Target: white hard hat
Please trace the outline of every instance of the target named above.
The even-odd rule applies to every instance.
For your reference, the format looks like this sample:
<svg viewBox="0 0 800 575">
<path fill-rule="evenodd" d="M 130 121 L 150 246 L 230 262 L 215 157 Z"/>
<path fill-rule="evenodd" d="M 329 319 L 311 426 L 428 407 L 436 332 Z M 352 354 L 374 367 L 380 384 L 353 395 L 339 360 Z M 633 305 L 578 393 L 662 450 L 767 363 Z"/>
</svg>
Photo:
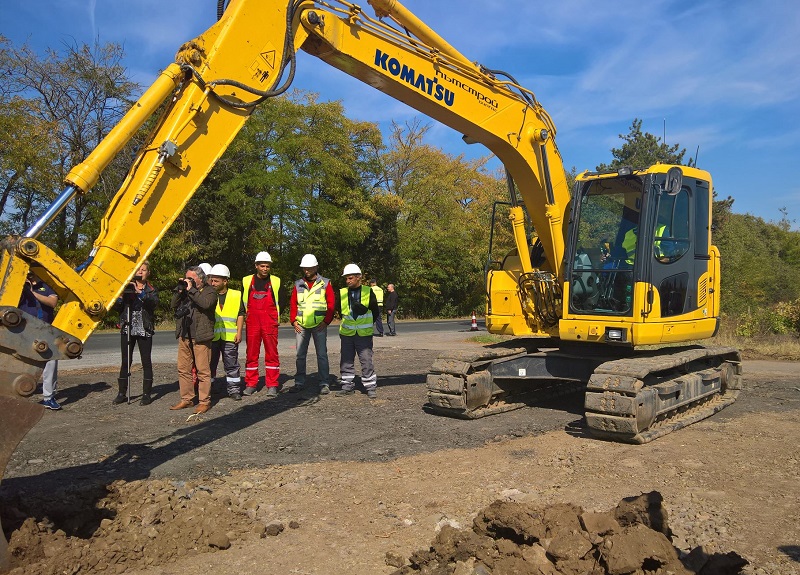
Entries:
<svg viewBox="0 0 800 575">
<path fill-rule="evenodd" d="M 202 270 L 205 275 L 209 275 L 209 272 L 210 274 L 212 268 L 211 264 L 205 262 L 198 264 L 198 267 Z"/>
<path fill-rule="evenodd" d="M 355 264 L 347 264 L 344 268 L 342 275 L 343 276 L 356 274 L 361 275 L 362 273 L 359 267 Z"/>
<path fill-rule="evenodd" d="M 263 262 L 267 262 L 271 263 L 272 261 L 271 257 L 269 253 L 265 251 L 261 251 L 263 252 L 259 252 L 255 258 L 255 263 Z"/>
<path fill-rule="evenodd" d="M 318 262 L 316 258 L 313 254 L 305 254 L 301 260 L 300 265 L 301 268 L 309 268 L 318 266 Z"/>
<path fill-rule="evenodd" d="M 230 273 L 229 269 L 226 265 L 222 264 L 215 264 L 210 270 L 207 275 L 219 276 L 218 277 L 230 278 Z"/>
</svg>

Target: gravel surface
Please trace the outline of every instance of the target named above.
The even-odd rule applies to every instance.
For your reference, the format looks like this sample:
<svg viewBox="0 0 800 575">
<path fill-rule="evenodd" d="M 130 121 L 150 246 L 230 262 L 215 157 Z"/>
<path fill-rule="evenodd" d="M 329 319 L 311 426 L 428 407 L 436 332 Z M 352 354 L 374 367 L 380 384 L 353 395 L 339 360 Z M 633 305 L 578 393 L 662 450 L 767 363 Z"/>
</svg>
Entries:
<svg viewBox="0 0 800 575">
<path fill-rule="evenodd" d="M 432 416 L 423 410 L 425 372 L 441 351 L 475 345 L 467 331 L 443 335 L 376 339 L 377 401 L 360 394 L 344 398 L 291 393 L 294 351 L 291 342 L 281 341 L 283 392 L 272 401 L 262 392 L 238 402 L 222 397 L 221 379 L 211 412 L 187 422 L 188 413 L 168 411 L 178 397 L 173 364 L 156 365 L 156 402 L 113 406 L 115 369 L 103 367 L 63 370 L 59 388 L 63 411 L 47 413 L 14 453 L 1 489 L 4 528 L 10 532 L 18 573 L 136 572 L 180 575 L 211 567 L 218 573 L 391 573 L 404 564 L 415 550 L 427 548 L 437 529 L 445 524 L 468 528 L 483 509 L 497 499 L 536 507 L 568 502 L 590 512 L 608 511 L 627 497 L 658 490 L 668 511 L 673 545 L 683 554 L 701 545 L 706 553 L 737 552 L 750 563 L 742 573 L 800 574 L 800 542 L 798 488 L 799 389 L 796 364 L 762 361 L 744 362 L 748 388 L 734 405 L 709 419 L 641 447 L 594 440 L 584 433 L 580 393 L 547 403 L 473 422 Z M 338 365 L 338 354 L 330 353 L 332 366 Z"/>
</svg>

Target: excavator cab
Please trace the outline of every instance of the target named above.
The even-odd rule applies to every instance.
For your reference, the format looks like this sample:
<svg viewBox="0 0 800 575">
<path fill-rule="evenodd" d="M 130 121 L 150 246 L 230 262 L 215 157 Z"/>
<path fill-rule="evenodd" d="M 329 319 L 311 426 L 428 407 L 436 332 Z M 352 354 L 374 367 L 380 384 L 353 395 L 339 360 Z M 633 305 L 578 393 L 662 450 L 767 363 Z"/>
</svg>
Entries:
<svg viewBox="0 0 800 575">
<path fill-rule="evenodd" d="M 645 170 L 622 169 L 611 174 L 585 173 L 579 176 L 575 190 L 566 262 L 568 286 L 563 320 L 561 331 L 569 340 L 577 325 L 600 322 L 606 329 L 594 331 L 596 341 L 605 341 L 609 329 L 624 329 L 625 337 L 619 343 L 631 346 L 676 341 L 674 333 L 698 333 L 698 339 L 711 336 L 716 329 L 718 310 L 715 283 L 718 279 L 718 254 L 710 239 L 711 180 L 707 172 L 691 168 L 657 164 Z"/>
</svg>

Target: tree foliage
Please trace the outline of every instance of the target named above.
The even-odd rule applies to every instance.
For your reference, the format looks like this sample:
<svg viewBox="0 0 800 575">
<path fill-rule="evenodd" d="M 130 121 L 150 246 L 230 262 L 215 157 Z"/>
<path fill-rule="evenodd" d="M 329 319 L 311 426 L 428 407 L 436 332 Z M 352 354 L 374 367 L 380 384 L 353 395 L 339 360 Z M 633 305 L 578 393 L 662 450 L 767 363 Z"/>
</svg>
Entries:
<svg viewBox="0 0 800 575">
<path fill-rule="evenodd" d="M 427 317 L 441 314 L 460 315 L 482 307 L 484 303 L 484 264 L 488 242 L 492 202 L 506 196 L 504 180 L 485 171 L 486 159 L 466 160 L 461 156 L 455 157 L 424 144 L 424 136 L 430 127 L 414 122 L 405 126 L 394 125 L 390 138 L 389 151 L 384 155 L 385 183 L 389 192 L 398 199 L 399 211 L 398 215 L 399 267 L 394 280 L 400 285 L 405 298 L 412 300 L 416 315 Z"/>
<path fill-rule="evenodd" d="M 340 102 L 319 102 L 315 94 L 296 92 L 266 101 L 258 107 L 150 257 L 155 280 L 167 297 L 177 275 L 200 261 L 227 264 L 231 270 L 234 284 L 253 269 L 253 255 L 265 249 L 273 255 L 274 269 L 287 286 L 299 275 L 298 263 L 305 253 L 314 253 L 321 263 L 321 272 L 341 287 L 340 271 L 346 263 L 357 263 L 368 278 L 397 285 L 404 314 L 422 317 L 463 315 L 482 308 L 485 301 L 484 276 L 493 202 L 507 199 L 505 176 L 487 171 L 487 159 L 468 160 L 424 144 L 430 127 L 419 121 L 393 126 L 385 141 L 375 125 L 346 118 Z M 0 86 L 0 233 L 20 233 L 30 226 L 60 190 L 68 169 L 82 161 L 120 119 L 138 89 L 126 76 L 122 49 L 115 44 L 67 45 L 39 56 L 26 46 L 16 47 L 0 36 L 0 72 L 6 81 Z M 722 302 L 724 314 L 739 318 L 743 332 L 800 325 L 800 237 L 785 214 L 779 223 L 732 212 L 733 199 L 714 201 L 714 241 L 722 253 Z M 93 191 L 76 199 L 44 233 L 42 239 L 68 261 L 76 263 L 85 257 L 107 206 L 125 176 L 137 142 L 143 141 L 146 127 L 104 173 Z M 611 150 L 613 161 L 597 166 L 598 172 L 624 167 L 644 168 L 657 162 L 684 164 L 685 150 L 641 131 L 642 121 L 635 118 L 620 147 Z M 494 240 L 506 248 L 512 240 L 506 228 L 497 228 Z"/>
<path fill-rule="evenodd" d="M 273 268 L 285 281 L 294 280 L 302 254 L 313 252 L 321 263 L 321 271 L 335 277 L 346 262 L 364 262 L 374 248 L 364 243 L 374 233 L 380 220 L 381 203 L 373 200 L 373 182 L 377 181 L 381 138 L 379 130 L 372 124 L 348 120 L 340 102 L 317 103 L 315 94 L 294 92 L 291 96 L 269 99 L 257 108 L 176 222 L 177 229 L 193 231 L 193 241 L 199 246 L 194 261 L 224 262 L 238 278 L 252 272 L 254 255 L 263 250 L 269 251 L 274 261 Z"/>
<path fill-rule="evenodd" d="M 137 86 L 128 78 L 126 69 L 122 64 L 123 50 L 118 44 L 64 45 L 60 51 L 48 49 L 42 57 L 25 45 L 17 47 L 0 37 L 0 67 L 5 81 L 0 98 L 2 120 L 18 144 L 3 150 L 3 182 L 9 189 L 2 216 L 3 231 L 19 233 L 27 229 L 59 192 L 68 170 L 82 161 L 118 122 L 130 105 Z M 43 239 L 69 261 L 88 253 L 88 240 L 96 235 L 101 217 L 127 170 L 125 154 L 108 167 L 91 193 L 76 198 L 43 235 Z"/>
<path fill-rule="evenodd" d="M 624 142 L 620 148 L 612 148 L 611 152 L 614 159 L 608 164 L 599 164 L 595 170 L 602 172 L 614 171 L 624 166 L 629 166 L 635 169 L 643 169 L 657 163 L 677 164 L 681 166 L 686 151 L 677 144 L 670 146 L 663 142 L 658 137 L 646 132 L 641 132 L 642 120 L 634 118 L 628 134 L 620 134 L 619 138 Z M 692 165 L 691 158 L 687 165 Z"/>
</svg>

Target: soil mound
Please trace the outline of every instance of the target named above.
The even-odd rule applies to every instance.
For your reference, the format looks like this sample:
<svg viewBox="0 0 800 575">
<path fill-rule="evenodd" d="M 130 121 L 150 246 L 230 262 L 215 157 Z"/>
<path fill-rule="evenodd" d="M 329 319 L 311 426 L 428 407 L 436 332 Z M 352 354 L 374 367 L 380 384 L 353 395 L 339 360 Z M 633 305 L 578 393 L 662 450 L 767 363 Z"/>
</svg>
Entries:
<svg viewBox="0 0 800 575">
<path fill-rule="evenodd" d="M 623 499 L 615 508 L 605 512 L 584 512 L 580 507 L 567 503 L 540 508 L 509 501 L 496 501 L 480 512 L 474 520 L 472 529 L 460 529 L 444 524 L 428 550 L 417 551 L 409 557 L 410 565 L 403 566 L 392 575 L 509 575 L 513 574 L 550 575 L 737 575 L 749 563 L 736 553 L 708 554 L 699 546 L 683 556 L 671 543 L 667 514 L 661 494 L 654 491 L 639 496 Z M 387 557 L 387 563 L 396 565 L 397 557 Z"/>
<path fill-rule="evenodd" d="M 259 503 L 248 495 L 247 485 L 237 487 L 213 480 L 207 483 L 157 480 L 151 481 L 115 482 L 105 488 L 66 488 L 47 501 L 36 498 L 18 497 L 3 509 L 2 526 L 10 531 L 9 549 L 13 574 L 52 574 L 94 572 L 120 573 L 129 569 L 170 563 L 195 554 L 228 549 L 232 541 L 278 534 L 284 530 L 284 525 L 267 517 Z"/>
</svg>

